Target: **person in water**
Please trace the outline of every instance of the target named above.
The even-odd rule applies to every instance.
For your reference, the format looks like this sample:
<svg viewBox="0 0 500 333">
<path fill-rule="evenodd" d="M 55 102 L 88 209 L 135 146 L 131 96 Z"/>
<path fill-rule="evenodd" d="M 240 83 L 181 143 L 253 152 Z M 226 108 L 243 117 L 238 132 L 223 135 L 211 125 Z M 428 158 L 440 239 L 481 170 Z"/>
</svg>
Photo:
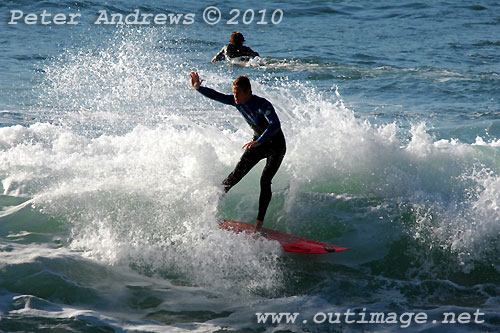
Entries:
<svg viewBox="0 0 500 333">
<path fill-rule="evenodd" d="M 266 164 L 261 176 L 260 185 L 259 209 L 256 221 L 256 232 L 262 228 L 264 218 L 272 196 L 271 183 L 281 164 L 286 152 L 286 143 L 279 119 L 271 103 L 263 98 L 252 94 L 250 80 L 245 76 L 238 77 L 232 84 L 232 94 L 226 95 L 207 87 L 202 86 L 198 73 L 191 72 L 191 85 L 204 96 L 222 103 L 235 106 L 250 126 L 254 132 L 253 140 L 242 147 L 244 153 L 234 169 L 222 183 L 225 194 L 235 185 L 262 159 L 266 159 Z"/>
<path fill-rule="evenodd" d="M 250 59 L 259 56 L 259 54 L 248 47 L 243 45 L 245 40 L 243 36 L 240 32 L 233 32 L 230 37 L 230 43 L 225 45 L 219 52 L 212 60 L 211 62 L 220 61 L 224 59 L 229 60 L 236 58 L 243 58 L 241 59 L 247 61 Z"/>
</svg>

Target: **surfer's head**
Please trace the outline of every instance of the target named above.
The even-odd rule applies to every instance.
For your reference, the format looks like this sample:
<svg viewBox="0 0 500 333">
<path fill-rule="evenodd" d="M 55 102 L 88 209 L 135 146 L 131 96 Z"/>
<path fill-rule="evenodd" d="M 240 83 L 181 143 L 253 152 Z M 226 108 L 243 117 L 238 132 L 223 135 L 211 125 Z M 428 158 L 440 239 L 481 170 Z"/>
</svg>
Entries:
<svg viewBox="0 0 500 333">
<path fill-rule="evenodd" d="M 248 102 L 252 94 L 252 91 L 250 81 L 247 76 L 240 76 L 234 81 L 232 85 L 232 89 L 236 105 L 237 104 L 244 104 Z"/>
<path fill-rule="evenodd" d="M 234 32 L 231 34 L 229 42 L 234 45 L 239 46 L 243 45 L 244 41 L 245 41 L 244 36 L 238 31 L 236 32 Z"/>
</svg>

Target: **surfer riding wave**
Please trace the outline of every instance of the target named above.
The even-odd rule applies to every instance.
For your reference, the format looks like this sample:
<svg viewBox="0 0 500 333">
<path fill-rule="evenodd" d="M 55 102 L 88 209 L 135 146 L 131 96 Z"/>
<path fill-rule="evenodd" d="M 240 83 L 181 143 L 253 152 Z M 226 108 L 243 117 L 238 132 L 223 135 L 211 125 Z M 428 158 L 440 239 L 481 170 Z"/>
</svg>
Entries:
<svg viewBox="0 0 500 333">
<path fill-rule="evenodd" d="M 262 159 L 266 159 L 266 164 L 261 176 L 260 185 L 259 209 L 256 221 L 256 231 L 261 229 L 267 209 L 272 197 L 272 192 L 271 188 L 272 180 L 279 168 L 285 155 L 286 149 L 286 143 L 279 119 L 272 104 L 264 98 L 252 94 L 250 80 L 245 76 L 240 76 L 232 84 L 233 95 L 223 94 L 207 87 L 203 87 L 197 73 L 191 71 L 191 85 L 204 96 L 222 103 L 235 106 L 253 130 L 254 134 L 253 140 L 243 146 L 244 152 L 235 168 L 222 183 L 226 193 L 235 185 Z"/>
</svg>

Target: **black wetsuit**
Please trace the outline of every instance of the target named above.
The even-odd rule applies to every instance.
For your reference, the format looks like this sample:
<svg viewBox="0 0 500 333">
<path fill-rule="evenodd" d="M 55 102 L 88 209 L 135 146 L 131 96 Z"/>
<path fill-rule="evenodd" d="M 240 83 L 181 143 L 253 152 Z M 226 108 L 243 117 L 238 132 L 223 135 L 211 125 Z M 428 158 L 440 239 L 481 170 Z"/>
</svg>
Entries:
<svg viewBox="0 0 500 333">
<path fill-rule="evenodd" d="M 261 191 L 259 201 L 259 210 L 257 219 L 263 221 L 272 196 L 271 185 L 272 179 L 278 170 L 284 157 L 286 150 L 285 138 L 282 131 L 279 119 L 271 103 L 263 98 L 253 95 L 247 103 L 243 104 L 236 104 L 233 95 L 226 95 L 209 88 L 201 86 L 198 91 L 207 97 L 222 103 L 235 106 L 243 116 L 254 132 L 254 140 L 258 141 L 260 145 L 249 148 L 243 154 L 235 168 L 223 182 L 225 192 L 227 192 L 235 185 L 261 160 L 266 158 L 266 164 L 260 179 Z"/>
<path fill-rule="evenodd" d="M 240 45 L 242 46 L 237 46 L 234 44 L 226 44 L 219 52 L 215 57 L 215 60 L 218 61 L 225 60 L 223 59 L 230 60 L 236 58 L 241 58 L 246 61 L 252 58 L 259 56 L 259 54 L 250 48 L 246 46 Z"/>
</svg>

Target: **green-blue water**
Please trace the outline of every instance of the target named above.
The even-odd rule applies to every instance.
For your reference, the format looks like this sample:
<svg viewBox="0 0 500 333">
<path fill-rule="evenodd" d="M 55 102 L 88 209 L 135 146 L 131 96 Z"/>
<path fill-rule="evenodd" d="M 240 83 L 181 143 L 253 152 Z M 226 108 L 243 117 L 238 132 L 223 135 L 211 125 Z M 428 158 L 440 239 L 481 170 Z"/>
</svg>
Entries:
<svg viewBox="0 0 500 333">
<path fill-rule="evenodd" d="M 212 332 L 216 331 L 369 332 L 391 331 L 448 332 L 494 332 L 500 328 L 500 173 L 500 71 L 500 2 L 319 1 L 217 2 L 213 3 L 112 0 L 103 2 L 85 1 L 2 1 L 0 7 L 0 331 L 71 331 Z M 204 98 L 189 86 L 189 71 L 199 71 L 205 85 L 230 94 L 232 81 L 239 75 L 249 74 L 254 93 L 271 101 L 278 112 L 287 141 L 287 155 L 273 183 L 273 198 L 265 221 L 267 227 L 350 248 L 347 252 L 319 256 L 286 254 L 274 242 L 258 242 L 217 229 L 217 219 L 226 218 L 252 222 L 256 215 L 261 164 L 233 189 L 219 205 L 220 183 L 239 160 L 242 145 L 251 138 L 251 131 L 236 110 Z M 100 10 L 127 15 L 137 10 L 147 14 L 193 14 L 192 24 L 96 25 Z M 236 29 L 244 33 L 247 43 L 263 57 L 247 64 L 209 62 Z M 25 14 L 81 14 L 76 25 L 8 23 L 19 10 Z M 300 313 L 295 323 L 259 323 L 256 313 Z M 221 9 L 221 22 L 210 26 L 202 20 L 203 11 L 211 4 Z M 320 314 L 354 312 L 355 323 L 322 321 Z M 362 322 L 362 313 L 397 314 L 398 322 Z M 426 321 L 405 324 L 405 313 L 425 313 Z M 272 13 L 281 8 L 284 19 L 272 25 Z M 446 313 L 463 314 L 460 321 L 443 320 Z M 239 9 L 238 24 L 226 24 L 237 14 L 231 9 Z"/>
</svg>

